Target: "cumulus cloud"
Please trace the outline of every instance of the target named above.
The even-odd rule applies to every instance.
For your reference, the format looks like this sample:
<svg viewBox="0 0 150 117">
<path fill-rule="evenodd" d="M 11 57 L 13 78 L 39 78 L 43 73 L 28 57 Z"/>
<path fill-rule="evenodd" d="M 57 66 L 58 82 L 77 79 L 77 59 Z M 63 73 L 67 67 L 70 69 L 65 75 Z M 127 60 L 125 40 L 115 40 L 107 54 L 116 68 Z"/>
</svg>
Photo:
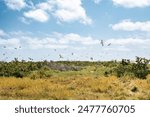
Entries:
<svg viewBox="0 0 150 117">
<path fill-rule="evenodd" d="M 82 6 L 82 4 L 81 0 L 55 0 L 54 5 L 56 5 L 56 7 L 57 7 L 55 12 L 54 13 L 54 14 L 59 20 L 63 22 L 67 22 L 79 20 L 81 23 L 86 24 L 91 24 L 92 22 L 92 20 L 86 15 L 86 11 L 85 10 Z"/>
<path fill-rule="evenodd" d="M 55 33 L 48 35 L 44 35 L 40 37 L 33 35 L 28 32 L 16 31 L 18 32 L 8 32 L 7 35 L 9 36 L 5 37 L 1 37 L 0 40 L 0 45 L 6 45 L 12 47 L 19 47 L 19 45 L 23 45 L 32 49 L 52 48 L 62 48 L 75 47 L 73 46 L 77 45 L 85 47 L 83 46 L 89 46 L 96 45 L 100 43 L 100 41 L 89 36 L 82 36 L 74 33 L 64 34 L 55 32 Z"/>
<path fill-rule="evenodd" d="M 96 40 L 91 37 L 84 37 L 77 34 L 72 33 L 68 34 L 60 34 L 60 32 L 58 36 L 58 33 L 55 37 L 55 35 L 51 37 L 39 38 L 41 39 L 37 38 L 29 38 L 28 37 L 27 42 L 31 48 L 37 49 L 42 48 L 65 48 L 70 47 L 75 44 L 83 45 L 86 46 L 99 44 L 99 40 Z"/>
<path fill-rule="evenodd" d="M 99 40 L 94 39 L 91 37 L 84 37 L 77 34 L 71 33 L 69 34 L 67 34 L 62 37 L 59 41 L 61 43 L 80 43 L 84 45 L 90 45 L 99 44 Z"/>
<path fill-rule="evenodd" d="M 139 50 L 143 48 L 150 48 L 150 40 L 149 38 L 145 39 L 139 38 L 120 38 L 116 39 L 116 38 L 107 39 L 103 39 L 104 43 L 104 44 L 103 48 L 100 43 L 101 41 L 101 39 L 96 39 L 90 36 L 82 36 L 78 34 L 72 33 L 67 34 L 59 33 L 56 32 L 48 35 L 42 35 L 41 37 L 34 35 L 33 35 L 28 32 L 24 32 L 19 31 L 15 32 L 8 32 L 7 34 L 8 36 L 1 37 L 0 40 L 0 46 L 4 46 L 4 45 L 10 48 L 19 47 L 19 46 L 28 48 L 29 49 L 44 49 L 53 48 L 58 49 L 65 48 L 69 48 L 84 47 L 88 49 L 97 47 L 100 48 L 105 51 L 110 51 L 108 50 L 117 51 L 128 51 L 133 49 L 137 49 L 137 46 L 141 48 Z M 111 44 L 110 46 L 106 46 L 109 44 Z"/>
<path fill-rule="evenodd" d="M 47 14 L 48 13 L 41 9 L 37 9 L 35 10 L 31 10 L 29 11 L 24 13 L 24 16 L 31 19 L 41 22 L 45 22 L 48 21 L 49 17 L 49 15 Z"/>
<path fill-rule="evenodd" d="M 69 54 L 64 58 L 71 55 L 68 53 L 75 52 L 76 52 L 75 56 L 79 57 L 79 59 L 89 60 L 90 57 L 92 57 L 96 60 L 97 57 L 97 61 L 98 60 L 103 58 L 103 60 L 111 59 L 128 58 L 138 56 L 147 56 L 149 55 L 150 43 L 150 38 L 145 39 L 139 38 L 121 38 L 103 39 L 104 45 L 102 47 L 100 43 L 102 39 L 97 39 L 90 36 L 83 36 L 78 34 L 72 33 L 67 34 L 59 33 L 56 32 L 51 34 L 45 34 L 38 36 L 33 34 L 29 34 L 25 32 L 18 31 L 16 32 L 7 32 L 8 36 L 0 37 L 0 44 L 1 52 L 5 51 L 6 52 L 16 52 L 17 47 L 22 54 L 22 57 L 27 57 L 32 55 L 32 56 L 36 58 L 37 57 L 49 56 L 49 52 L 54 52 L 53 49 L 57 49 L 58 55 L 60 51 L 61 54 Z M 51 53 L 54 60 L 57 60 L 56 53 Z M 38 55 L 36 53 L 40 52 L 38 51 L 42 51 L 42 53 Z M 8 47 L 4 49 L 3 48 L 4 46 Z M 110 47 L 107 45 L 111 43 Z M 44 55 L 43 51 L 44 52 L 46 53 Z M 23 53 L 28 52 L 25 54 Z M 11 53 L 10 56 L 12 57 Z M 8 50 L 11 49 L 11 51 Z M 17 57 L 17 52 L 16 55 Z"/>
<path fill-rule="evenodd" d="M 47 0 L 46 2 L 42 2 L 35 5 L 35 7 L 29 11 L 24 13 L 24 16 L 28 18 L 31 18 L 37 21 L 44 22 L 48 20 L 48 16 L 52 15 L 53 16 L 60 22 L 68 22 L 79 21 L 81 23 L 86 24 L 90 24 L 92 23 L 92 19 L 88 17 L 84 8 L 83 8 L 81 0 L 54 0 L 56 1 L 52 0 Z M 41 14 L 41 18 L 40 16 Z M 44 21 L 43 19 L 44 17 Z M 43 20 L 40 20 L 41 19 Z"/>
<path fill-rule="evenodd" d="M 26 3 L 25 0 L 5 0 L 6 5 L 9 9 L 16 10 L 20 10 L 26 7 Z"/>
<path fill-rule="evenodd" d="M 113 30 L 117 30 L 132 31 L 150 31 L 150 21 L 142 22 L 133 22 L 129 20 L 124 20 L 116 24 L 112 25 Z"/>
<path fill-rule="evenodd" d="M 149 48 L 150 50 L 150 39 L 148 38 L 149 39 L 135 38 L 117 38 L 119 39 L 115 38 L 111 38 L 113 39 L 108 39 L 104 42 L 108 44 L 109 43 L 111 43 L 111 46 L 107 47 L 106 47 L 103 49 L 107 51 L 120 52 L 129 52 L 130 55 L 132 52 L 132 55 L 139 56 L 141 53 L 140 52 L 144 53 L 145 51 L 145 53 L 148 52 Z M 146 48 L 146 52 L 145 50 Z"/>
<path fill-rule="evenodd" d="M 12 38 L 8 39 L 0 39 L 0 45 L 3 46 L 7 46 L 7 49 L 10 49 L 15 47 L 19 47 L 20 44 L 20 40 L 16 38 Z"/>
<path fill-rule="evenodd" d="M 68 45 L 57 43 L 57 41 L 55 39 L 49 38 L 40 39 L 36 38 L 34 39 L 30 38 L 27 40 L 27 44 L 28 43 L 30 48 L 34 49 L 49 48 L 67 48 L 68 46 Z"/>
<path fill-rule="evenodd" d="M 47 2 L 43 2 L 38 4 L 35 6 L 39 9 L 51 11 L 53 7 L 54 6 Z"/>
<path fill-rule="evenodd" d="M 7 35 L 4 31 L 0 29 L 0 36 L 6 36 Z"/>
<path fill-rule="evenodd" d="M 115 5 L 124 6 L 122 7 L 128 8 L 141 7 L 145 7 L 150 6 L 150 0 L 112 0 Z"/>
<path fill-rule="evenodd" d="M 147 43 L 150 43 L 150 39 L 140 39 L 134 38 L 136 39 L 132 38 L 125 38 L 121 39 L 110 39 L 105 42 L 110 43 L 113 45 L 122 45 L 120 46 L 125 45 L 123 46 L 129 45 L 127 46 L 132 45 L 136 45 L 134 46 L 141 45 L 148 45 L 146 44 L 150 45 Z"/>
<path fill-rule="evenodd" d="M 5 3 L 8 8 L 14 10 L 20 10 L 26 7 L 27 8 L 31 9 L 30 10 L 23 13 L 23 17 L 20 18 L 21 21 L 26 24 L 27 24 L 31 23 L 29 22 L 24 18 L 29 18 L 33 20 L 35 20 L 41 22 L 45 22 L 49 20 L 50 15 L 55 17 L 59 22 L 71 22 L 78 21 L 83 24 L 90 24 L 92 23 L 92 19 L 91 18 L 87 16 L 86 11 L 83 7 L 82 4 L 82 0 L 46 0 L 46 1 L 35 4 L 30 0 L 29 1 L 21 0 L 5 0 Z M 101 1 L 99 0 L 94 0 L 95 3 L 99 3 Z"/>
</svg>

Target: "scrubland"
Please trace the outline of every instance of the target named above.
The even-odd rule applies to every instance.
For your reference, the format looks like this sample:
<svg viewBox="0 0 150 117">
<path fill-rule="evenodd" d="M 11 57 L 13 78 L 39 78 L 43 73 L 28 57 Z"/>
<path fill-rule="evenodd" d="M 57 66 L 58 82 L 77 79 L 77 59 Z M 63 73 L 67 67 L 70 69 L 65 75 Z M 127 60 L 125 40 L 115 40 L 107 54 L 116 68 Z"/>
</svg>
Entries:
<svg viewBox="0 0 150 117">
<path fill-rule="evenodd" d="M 91 100 L 107 100 L 111 99 L 116 100 L 121 100 L 125 99 L 126 100 L 130 99 L 141 100 L 150 99 L 150 77 L 147 77 L 149 78 L 145 80 L 139 79 L 129 79 L 131 78 L 119 79 L 114 76 L 110 76 L 112 77 L 100 77 L 96 78 L 92 77 L 82 77 L 62 78 L 55 78 L 39 79 L 33 80 L 29 78 L 18 79 L 13 77 L 9 78 L 0 78 L 0 99 L 21 99 L 21 100 L 31 99 L 58 100 L 71 100 L 75 99 L 86 100 L 90 99 Z"/>
<path fill-rule="evenodd" d="M 150 81 L 149 68 L 149 64 L 145 63 L 143 58 L 140 63 L 130 63 L 129 61 L 124 60 L 121 62 L 112 61 L 110 62 L 52 62 L 54 63 L 48 62 L 40 62 L 38 65 L 37 62 L 25 62 L 14 61 L 10 63 L 1 62 L 0 67 L 0 99 L 3 100 L 30 100 L 28 99 L 35 100 L 150 100 Z M 136 68 L 135 72 L 130 70 L 134 69 Z M 138 68 L 137 65 L 138 64 Z"/>
</svg>

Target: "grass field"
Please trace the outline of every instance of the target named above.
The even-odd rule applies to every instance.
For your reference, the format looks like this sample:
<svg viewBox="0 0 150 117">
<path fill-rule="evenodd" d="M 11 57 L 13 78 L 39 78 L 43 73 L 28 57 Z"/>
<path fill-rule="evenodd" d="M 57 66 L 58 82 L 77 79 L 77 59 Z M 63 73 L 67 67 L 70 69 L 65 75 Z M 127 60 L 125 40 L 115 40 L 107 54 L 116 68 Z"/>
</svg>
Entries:
<svg viewBox="0 0 150 117">
<path fill-rule="evenodd" d="M 77 99 L 86 100 L 88 99 L 93 100 L 97 100 L 120 99 L 133 99 L 137 100 L 146 99 L 150 99 L 150 77 L 147 77 L 149 78 L 145 80 L 137 79 L 128 79 L 130 78 L 118 79 L 117 77 L 113 76 L 111 77 L 100 77 L 96 78 L 92 77 L 81 77 L 55 78 L 39 79 L 33 80 L 29 78 L 18 79 L 16 78 L 0 78 L 0 99 L 36 99 L 61 100 L 68 100 Z"/>
<path fill-rule="evenodd" d="M 137 100 L 150 100 L 150 76 L 149 74 L 144 77 L 137 77 L 133 75 L 140 74 L 145 75 L 145 71 L 150 67 L 144 67 L 143 64 L 137 64 L 143 67 L 143 68 L 138 68 L 135 73 L 130 71 L 131 67 L 131 64 L 127 65 L 121 64 L 123 63 L 113 62 L 66 62 L 50 63 L 41 63 L 37 65 L 38 70 L 36 66 L 37 63 L 29 62 L 20 62 L 16 62 L 6 63 L 2 62 L 0 65 L 0 76 L 1 74 L 0 81 L 0 100 L 6 99 L 15 100 L 24 100 L 33 99 L 37 100 L 41 99 L 48 100 L 103 100 L 130 100 L 128 99 Z M 118 78 L 118 74 L 122 74 Z M 117 67 L 117 72 L 115 71 Z M 134 67 L 136 67 L 134 63 Z"/>
</svg>

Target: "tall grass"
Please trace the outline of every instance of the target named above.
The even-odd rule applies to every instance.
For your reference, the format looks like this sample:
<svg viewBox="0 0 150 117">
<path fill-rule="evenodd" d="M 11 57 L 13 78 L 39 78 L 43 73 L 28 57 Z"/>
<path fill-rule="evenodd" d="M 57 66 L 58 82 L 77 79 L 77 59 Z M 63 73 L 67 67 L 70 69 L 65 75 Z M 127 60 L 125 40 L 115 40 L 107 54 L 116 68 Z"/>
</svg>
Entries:
<svg viewBox="0 0 150 117">
<path fill-rule="evenodd" d="M 88 99 L 93 100 L 98 99 L 96 100 L 109 99 L 150 99 L 150 78 L 149 76 L 147 80 L 137 79 L 132 79 L 128 78 L 124 79 L 119 79 L 114 76 L 110 76 L 112 77 L 100 77 L 96 78 L 90 77 L 84 77 L 76 78 L 72 77 L 68 78 L 58 78 L 38 79 L 33 80 L 29 78 L 18 79 L 16 78 L 0 78 L 0 99 L 43 99 L 50 100 L 48 99 L 58 100 L 56 99 L 62 100 L 66 99 L 68 100 L 75 99 L 79 99 L 83 100 Z"/>
</svg>

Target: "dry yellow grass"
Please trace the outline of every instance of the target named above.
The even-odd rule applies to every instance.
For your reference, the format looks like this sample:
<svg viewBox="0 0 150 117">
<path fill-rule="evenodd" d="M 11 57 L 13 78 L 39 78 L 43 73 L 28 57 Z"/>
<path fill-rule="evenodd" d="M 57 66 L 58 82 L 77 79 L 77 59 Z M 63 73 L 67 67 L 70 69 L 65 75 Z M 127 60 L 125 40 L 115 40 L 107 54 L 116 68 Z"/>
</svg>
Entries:
<svg viewBox="0 0 150 117">
<path fill-rule="evenodd" d="M 68 78 L 55 78 L 39 79 L 33 80 L 29 78 L 18 79 L 16 78 L 0 78 L 0 99 L 44 99 L 49 100 L 54 99 L 54 100 L 58 99 L 60 100 L 79 99 L 83 100 L 87 99 L 94 100 L 101 100 L 106 99 L 104 100 L 113 99 L 150 99 L 150 76 L 145 80 L 136 79 L 124 78 L 119 79 L 113 76 L 109 77 L 102 77 L 96 78 L 90 77 L 74 78 L 76 77 Z"/>
</svg>

